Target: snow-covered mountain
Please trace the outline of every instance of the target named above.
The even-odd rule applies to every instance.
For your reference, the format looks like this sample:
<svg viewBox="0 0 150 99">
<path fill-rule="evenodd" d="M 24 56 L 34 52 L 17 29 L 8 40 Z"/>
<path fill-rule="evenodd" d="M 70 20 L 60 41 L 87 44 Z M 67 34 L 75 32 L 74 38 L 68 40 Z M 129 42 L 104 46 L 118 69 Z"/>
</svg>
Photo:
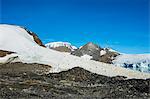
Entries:
<svg viewBox="0 0 150 99">
<path fill-rule="evenodd" d="M 64 42 L 58 41 L 60 42 L 52 42 L 45 44 L 46 47 L 52 49 L 62 52 L 68 52 L 72 54 L 73 55 L 78 56 L 82 58 L 94 60 L 107 63 L 112 63 L 112 60 L 115 59 L 116 56 L 119 55 L 119 52 L 116 51 L 110 48 L 102 48 L 98 45 L 94 44 L 95 43 L 90 42 L 78 48 L 72 45 L 72 44 L 68 42 Z"/>
<path fill-rule="evenodd" d="M 67 54 L 69 53 L 64 53 L 50 49 L 43 47 L 36 43 L 34 38 L 32 34 L 31 36 L 24 28 L 18 26 L 12 25 L 0 25 L 0 50 L 14 52 L 4 56 L 0 57 L 0 63 L 6 63 L 7 61 L 12 62 L 21 61 L 19 62 L 30 63 L 34 63 L 45 64 L 51 66 L 51 70 L 50 68 L 49 72 L 58 72 L 70 69 L 74 67 L 81 67 L 94 73 L 107 76 L 125 76 L 129 78 L 150 78 L 150 74 L 148 73 L 144 73 L 127 69 L 126 69 L 122 67 L 118 67 L 113 65 L 86 59 L 72 55 Z"/>
<path fill-rule="evenodd" d="M 52 49 L 63 52 L 70 52 L 75 50 L 76 49 L 78 48 L 74 46 L 70 43 L 68 42 L 64 42 L 58 41 L 60 42 L 52 42 L 45 44 L 46 47 Z"/>
</svg>

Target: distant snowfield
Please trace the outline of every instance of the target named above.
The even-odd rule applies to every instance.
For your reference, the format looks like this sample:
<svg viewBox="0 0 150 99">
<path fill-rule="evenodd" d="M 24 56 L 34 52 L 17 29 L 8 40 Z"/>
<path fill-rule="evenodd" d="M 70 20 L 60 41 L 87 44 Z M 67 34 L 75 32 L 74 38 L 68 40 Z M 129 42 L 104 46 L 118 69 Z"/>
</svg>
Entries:
<svg viewBox="0 0 150 99">
<path fill-rule="evenodd" d="M 51 42 L 44 45 L 48 48 L 54 48 L 63 46 L 68 48 L 72 50 L 73 51 L 78 48 L 74 46 L 70 43 L 68 42 L 64 42 L 58 41 L 60 42 Z"/>
<path fill-rule="evenodd" d="M 112 65 L 85 59 L 86 58 L 81 58 L 76 56 L 70 55 L 67 53 L 63 53 L 53 50 L 45 48 L 40 46 L 35 43 L 33 37 L 27 33 L 24 29 L 19 27 L 20 26 L 6 25 L 0 25 L 0 49 L 14 52 L 17 52 L 18 58 L 19 56 L 20 61 L 27 63 L 36 63 L 47 64 L 51 66 L 52 66 L 52 68 L 50 72 L 58 72 L 70 69 L 74 67 L 81 67 L 85 69 L 94 73 L 95 73 L 108 76 L 125 76 L 129 78 L 142 78 L 142 79 L 146 78 L 150 78 L 150 74 L 148 73 L 144 73 L 127 69 L 120 67 Z M 0 58 L 0 62 L 3 62 L 7 60 L 8 56 L 6 56 L 2 58 Z M 10 58 L 15 56 L 11 56 L 10 54 Z M 3 59 L 5 58 L 6 60 Z"/>
<path fill-rule="evenodd" d="M 135 70 L 139 69 L 140 71 L 145 72 L 149 72 L 150 74 L 150 54 L 125 54 L 117 56 L 115 60 L 113 62 L 114 65 L 125 67 L 126 66 L 132 66 L 132 69 Z"/>
<path fill-rule="evenodd" d="M 143 61 L 148 62 L 150 62 L 150 54 L 122 54 L 124 55 L 119 55 L 119 56 L 115 58 L 117 59 L 113 62 L 122 63 L 126 62 L 131 63 L 137 63 L 142 61 L 145 62 Z"/>
</svg>

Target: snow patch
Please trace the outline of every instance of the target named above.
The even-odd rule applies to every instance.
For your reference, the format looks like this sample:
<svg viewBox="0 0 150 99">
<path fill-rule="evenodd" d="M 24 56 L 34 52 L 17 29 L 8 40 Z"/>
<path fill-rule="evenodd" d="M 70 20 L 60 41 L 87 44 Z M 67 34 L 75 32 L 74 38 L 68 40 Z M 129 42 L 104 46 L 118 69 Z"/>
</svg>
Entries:
<svg viewBox="0 0 150 99">
<path fill-rule="evenodd" d="M 81 57 L 81 58 L 90 60 L 91 58 L 92 60 L 92 56 L 86 54 L 82 56 Z"/>
<path fill-rule="evenodd" d="M 101 50 L 100 52 L 100 56 L 107 54 L 106 53 L 106 51 L 105 50 Z"/>
</svg>

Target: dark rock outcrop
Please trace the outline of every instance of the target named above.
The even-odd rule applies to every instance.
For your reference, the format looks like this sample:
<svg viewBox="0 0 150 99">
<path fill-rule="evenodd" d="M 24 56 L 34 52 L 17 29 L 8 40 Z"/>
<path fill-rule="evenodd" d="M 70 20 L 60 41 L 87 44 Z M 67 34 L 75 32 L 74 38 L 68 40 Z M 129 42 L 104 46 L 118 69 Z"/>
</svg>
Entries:
<svg viewBox="0 0 150 99">
<path fill-rule="evenodd" d="M 119 53 L 115 52 L 109 51 L 109 49 L 105 48 L 105 49 L 100 47 L 100 46 L 97 45 L 93 43 L 90 42 L 80 48 L 70 53 L 73 55 L 79 56 L 80 57 L 84 55 L 87 55 L 92 56 L 92 60 L 98 61 L 111 64 L 113 60 L 114 60 L 116 56 L 121 55 Z M 105 51 L 106 53 L 103 55 L 101 55 L 101 51 Z"/>
<path fill-rule="evenodd" d="M 101 56 L 100 55 L 99 61 L 102 62 L 112 64 L 112 62 L 115 58 L 116 57 L 121 54 L 118 54 L 120 53 L 108 51 L 106 48 L 105 52 L 106 50 L 106 54 L 105 54 Z"/>
<path fill-rule="evenodd" d="M 10 54 L 14 53 L 15 52 L 8 51 L 0 50 L 0 57 L 3 57 Z"/>
<path fill-rule="evenodd" d="M 36 33 L 30 31 L 26 28 L 24 27 L 20 27 L 26 30 L 31 36 L 33 36 L 34 41 L 39 45 L 43 47 L 45 47 L 45 46 L 42 42 L 37 35 L 38 34 L 34 34 Z"/>
<path fill-rule="evenodd" d="M 51 68 L 51 66 L 41 64 L 33 63 L 26 63 L 17 62 L 13 63 L 9 63 L 0 65 L 0 74 L 3 75 L 8 74 L 12 75 L 10 74 L 14 75 L 15 74 L 16 75 L 20 73 L 31 73 L 29 72 L 33 73 L 44 74 L 48 73 Z"/>
<path fill-rule="evenodd" d="M 78 57 L 85 55 L 85 54 L 88 55 L 92 56 L 92 59 L 98 61 L 100 56 L 100 51 L 103 49 L 101 48 L 97 45 L 91 42 L 90 42 L 80 48 L 76 50 L 71 53 L 73 55 L 80 56 Z"/>
<path fill-rule="evenodd" d="M 36 34 L 32 32 L 33 33 L 28 33 L 33 36 L 35 42 L 39 45 L 43 47 L 45 47 L 45 46 Z"/>
</svg>

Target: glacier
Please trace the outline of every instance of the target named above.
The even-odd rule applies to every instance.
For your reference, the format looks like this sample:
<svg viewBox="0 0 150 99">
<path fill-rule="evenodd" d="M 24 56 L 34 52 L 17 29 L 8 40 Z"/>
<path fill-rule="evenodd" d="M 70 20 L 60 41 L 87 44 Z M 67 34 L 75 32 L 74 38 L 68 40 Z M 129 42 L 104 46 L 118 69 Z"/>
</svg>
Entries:
<svg viewBox="0 0 150 99">
<path fill-rule="evenodd" d="M 117 66 L 120 66 L 134 70 L 141 71 L 142 72 L 146 72 L 150 73 L 150 54 L 123 54 L 118 56 L 117 56 L 115 60 L 113 60 L 113 64 Z"/>
</svg>

